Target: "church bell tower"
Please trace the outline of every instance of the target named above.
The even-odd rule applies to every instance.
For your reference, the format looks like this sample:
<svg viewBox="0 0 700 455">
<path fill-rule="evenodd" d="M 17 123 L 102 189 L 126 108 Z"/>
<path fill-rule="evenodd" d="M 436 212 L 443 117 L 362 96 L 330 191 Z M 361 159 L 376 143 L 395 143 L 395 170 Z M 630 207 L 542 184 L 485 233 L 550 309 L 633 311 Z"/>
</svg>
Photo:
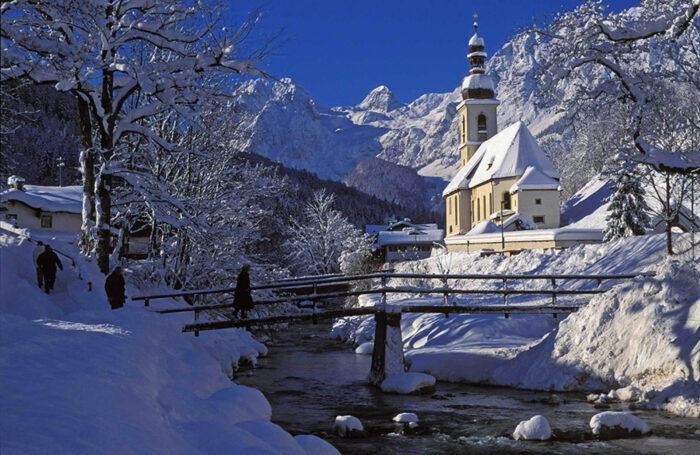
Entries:
<svg viewBox="0 0 700 455">
<path fill-rule="evenodd" d="M 470 74 L 463 80 L 461 92 L 463 100 L 458 107 L 460 130 L 460 165 L 464 167 L 482 143 L 497 133 L 497 120 L 496 109 L 500 103 L 495 97 L 493 82 L 489 76 L 485 74 L 485 62 L 487 55 L 484 51 L 484 39 L 478 35 L 478 25 L 475 14 L 474 28 L 475 32 L 469 41 L 469 51 L 468 58 L 470 62 Z"/>
</svg>

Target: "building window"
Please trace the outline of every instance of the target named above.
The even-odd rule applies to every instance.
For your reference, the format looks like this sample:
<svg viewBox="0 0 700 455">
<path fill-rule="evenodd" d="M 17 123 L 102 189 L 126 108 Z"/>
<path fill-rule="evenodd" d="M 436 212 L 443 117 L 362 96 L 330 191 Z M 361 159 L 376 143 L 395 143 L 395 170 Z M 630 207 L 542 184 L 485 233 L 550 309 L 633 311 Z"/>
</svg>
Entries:
<svg viewBox="0 0 700 455">
<path fill-rule="evenodd" d="M 542 200 L 540 198 L 536 198 L 538 199 L 535 199 L 535 203 L 536 205 L 540 205 L 542 204 Z"/>
<path fill-rule="evenodd" d="M 451 224 L 449 227 L 449 232 L 451 233 L 453 232 L 453 228 Z"/>
<path fill-rule="evenodd" d="M 478 139 L 479 141 L 483 141 L 487 140 L 487 133 L 488 135 L 487 126 L 487 120 L 485 115 L 480 113 L 477 119 Z"/>
<path fill-rule="evenodd" d="M 450 202 L 450 198 L 448 198 L 447 202 L 449 215 L 453 214 L 452 213 L 452 206 Z"/>
<path fill-rule="evenodd" d="M 510 210 L 511 208 L 511 197 L 510 192 L 507 191 L 502 193 L 503 209 L 506 210 Z"/>
<path fill-rule="evenodd" d="M 6 214 L 5 217 L 6 220 L 10 222 L 16 222 L 18 218 L 17 214 Z"/>
<path fill-rule="evenodd" d="M 489 203 L 488 205 L 490 214 L 491 213 L 493 213 L 493 208 L 492 193 L 489 193 Z"/>
<path fill-rule="evenodd" d="M 539 224 L 540 223 L 544 223 L 545 221 L 545 217 L 543 216 L 534 216 L 533 219 L 534 222 Z"/>
<path fill-rule="evenodd" d="M 41 221 L 41 228 L 52 228 L 52 215 L 50 215 L 42 214 L 40 219 Z"/>
<path fill-rule="evenodd" d="M 481 214 L 480 201 L 477 196 L 477 220 L 480 220 L 481 218 Z"/>
<path fill-rule="evenodd" d="M 454 212 L 455 222 L 456 224 L 458 219 L 458 215 L 457 204 L 458 196 L 455 196 L 454 199 Z"/>
<path fill-rule="evenodd" d="M 486 200 L 486 195 L 484 195 L 483 198 L 484 216 L 485 219 L 489 214 L 489 210 L 487 209 Z"/>
<path fill-rule="evenodd" d="M 466 140 L 466 127 L 465 116 L 462 116 L 461 119 L 462 120 L 461 125 L 461 141 L 463 144 Z"/>
</svg>

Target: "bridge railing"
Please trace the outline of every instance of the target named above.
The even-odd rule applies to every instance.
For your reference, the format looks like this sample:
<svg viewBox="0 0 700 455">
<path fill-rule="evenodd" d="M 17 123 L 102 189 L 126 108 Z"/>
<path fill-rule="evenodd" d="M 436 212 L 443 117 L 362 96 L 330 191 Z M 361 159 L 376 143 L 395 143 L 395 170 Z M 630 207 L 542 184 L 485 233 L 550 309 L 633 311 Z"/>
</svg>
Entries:
<svg viewBox="0 0 700 455">
<path fill-rule="evenodd" d="M 386 280 L 393 278 L 441 279 L 446 288 L 447 280 L 495 280 L 503 282 L 503 289 L 506 289 L 508 280 L 547 280 L 551 282 L 554 290 L 557 280 L 595 280 L 600 287 L 603 280 L 612 280 L 629 279 L 641 276 L 653 276 L 653 272 L 635 272 L 625 274 L 556 274 L 534 275 L 512 274 L 428 274 L 406 273 L 377 273 L 346 276 L 342 275 L 322 276 L 322 278 L 314 278 L 304 277 L 284 279 L 271 283 L 259 284 L 251 286 L 251 290 L 262 290 L 275 289 L 280 290 L 306 288 L 313 289 L 321 285 L 345 283 L 376 279 L 382 280 L 382 285 L 386 286 Z M 144 301 L 146 306 L 155 299 L 202 295 L 221 293 L 229 293 L 235 291 L 235 287 L 229 287 L 156 294 L 138 296 L 130 299 L 134 301 Z"/>
<path fill-rule="evenodd" d="M 313 293 L 309 295 L 290 295 L 258 300 L 255 305 L 265 305 L 306 301 L 314 302 L 313 311 L 309 317 L 315 320 L 318 314 L 336 314 L 338 310 L 331 312 L 316 313 L 316 301 L 343 297 L 373 294 L 381 294 L 382 303 L 386 303 L 387 294 L 395 293 L 420 294 L 443 294 L 443 306 L 429 306 L 423 305 L 415 308 L 430 309 L 422 312 L 445 313 L 446 317 L 452 312 L 460 312 L 464 306 L 448 305 L 448 295 L 502 295 L 504 304 L 499 307 L 507 319 L 510 312 L 521 312 L 524 307 L 508 305 L 508 295 L 551 295 L 551 305 L 537 305 L 537 308 L 545 309 L 556 318 L 558 313 L 575 311 L 578 307 L 557 305 L 557 296 L 568 295 L 591 295 L 603 293 L 608 290 L 601 287 L 603 280 L 614 280 L 629 279 L 641 276 L 653 276 L 655 273 L 637 272 L 625 274 L 595 274 L 591 275 L 577 274 L 516 275 L 448 274 L 382 273 L 337 277 L 325 277 L 311 281 L 305 280 L 270 283 L 250 287 L 254 289 L 284 289 L 297 288 L 302 285 L 313 286 Z M 323 293 L 316 292 L 319 284 L 359 281 L 376 278 L 381 279 L 381 286 L 376 288 Z M 503 283 L 501 289 L 461 289 L 448 287 L 447 283 L 449 279 L 498 280 Z M 434 288 L 403 286 L 386 287 L 387 278 L 407 278 L 438 279 L 443 282 L 443 286 Z M 200 312 L 233 308 L 233 304 L 202 305 L 156 310 L 162 314 L 189 312 L 194 312 L 194 320 L 198 321 Z M 518 289 L 508 288 L 508 280 L 549 280 L 553 286 L 549 289 Z M 556 280 L 595 280 L 599 286 L 595 289 L 565 289 L 557 288 Z M 156 298 L 230 291 L 221 289 L 188 291 L 178 293 L 141 296 L 132 300 L 144 300 Z M 243 325 L 230 325 L 227 327 L 242 327 L 250 324 L 242 323 Z M 205 327 L 210 327 L 212 323 L 205 323 Z M 213 324 L 218 328 L 222 324 Z M 228 321 L 217 321 L 224 324 Z M 194 330 L 197 335 L 199 330 Z M 225 288 L 232 290 L 236 288 Z"/>
</svg>

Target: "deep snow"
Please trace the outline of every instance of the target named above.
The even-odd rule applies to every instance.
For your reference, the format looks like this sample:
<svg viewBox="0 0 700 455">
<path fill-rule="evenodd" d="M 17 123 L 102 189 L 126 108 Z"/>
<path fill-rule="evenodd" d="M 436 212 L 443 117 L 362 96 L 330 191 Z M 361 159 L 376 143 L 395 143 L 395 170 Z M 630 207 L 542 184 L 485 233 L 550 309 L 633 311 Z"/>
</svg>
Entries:
<svg viewBox="0 0 700 455">
<path fill-rule="evenodd" d="M 64 261 L 64 270 L 58 272 L 56 290 L 48 296 L 38 289 L 31 259 L 34 244 L 0 233 L 0 408 L 0 430 L 3 455 L 45 453 L 167 453 L 171 454 L 252 453 L 307 454 L 305 447 L 326 447 L 325 453 L 334 453 L 319 441 L 298 440 L 270 421 L 271 407 L 262 393 L 255 389 L 234 384 L 230 379 L 235 364 L 242 358 L 253 362 L 267 350 L 244 330 L 234 330 L 223 333 L 203 333 L 198 339 L 181 333 L 181 328 L 192 316 L 154 314 L 142 306 L 128 301 L 123 309 L 111 311 L 102 288 L 103 278 L 91 264 L 84 265 L 84 280 L 80 280 L 70 261 Z M 75 246 L 53 241 L 55 246 L 78 257 Z M 139 292 L 129 285 L 126 294 L 133 295 Z M 87 280 L 94 282 L 93 292 L 88 291 Z M 174 302 L 164 301 L 158 305 L 173 306 Z"/>
<path fill-rule="evenodd" d="M 617 390 L 619 396 L 640 406 L 662 408 L 681 415 L 700 417 L 700 265 L 664 260 L 664 235 L 650 235 L 619 240 L 601 245 L 581 245 L 561 251 L 530 250 L 509 258 L 498 256 L 479 257 L 478 253 L 453 253 L 424 260 L 395 264 L 396 272 L 496 274 L 530 274 L 543 273 L 574 274 L 621 273 L 633 271 L 655 271 L 655 278 L 639 278 L 620 283 L 604 282 L 602 287 L 611 291 L 593 297 L 559 298 L 558 303 L 590 303 L 567 318 L 535 315 L 472 315 L 403 314 L 401 326 L 406 360 L 411 372 L 429 373 L 439 380 L 493 384 L 544 390 Z M 375 324 L 370 316 L 337 320 L 331 335 L 358 344 L 371 341 Z M 442 298 L 389 294 L 390 304 L 442 304 Z M 459 304 L 499 303 L 496 297 L 449 297 Z M 501 283 L 458 280 L 449 284 L 461 288 L 497 287 Z M 428 282 L 394 279 L 388 285 L 442 287 L 440 280 Z M 560 288 L 596 288 L 596 282 L 557 283 Z M 550 298 L 510 298 L 509 303 L 551 303 Z M 378 296 L 359 298 L 360 305 L 374 305 Z M 533 283 L 517 285 L 534 287 Z"/>
</svg>

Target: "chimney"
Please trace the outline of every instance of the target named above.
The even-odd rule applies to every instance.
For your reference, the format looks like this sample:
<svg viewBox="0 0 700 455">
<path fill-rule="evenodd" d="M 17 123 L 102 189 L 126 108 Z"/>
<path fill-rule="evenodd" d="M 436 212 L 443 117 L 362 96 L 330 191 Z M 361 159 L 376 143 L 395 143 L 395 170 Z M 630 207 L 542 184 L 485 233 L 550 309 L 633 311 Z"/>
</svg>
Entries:
<svg viewBox="0 0 700 455">
<path fill-rule="evenodd" d="M 24 191 L 24 187 L 25 179 L 19 176 L 13 175 L 9 177 L 7 182 L 9 187 L 17 190 Z"/>
</svg>

